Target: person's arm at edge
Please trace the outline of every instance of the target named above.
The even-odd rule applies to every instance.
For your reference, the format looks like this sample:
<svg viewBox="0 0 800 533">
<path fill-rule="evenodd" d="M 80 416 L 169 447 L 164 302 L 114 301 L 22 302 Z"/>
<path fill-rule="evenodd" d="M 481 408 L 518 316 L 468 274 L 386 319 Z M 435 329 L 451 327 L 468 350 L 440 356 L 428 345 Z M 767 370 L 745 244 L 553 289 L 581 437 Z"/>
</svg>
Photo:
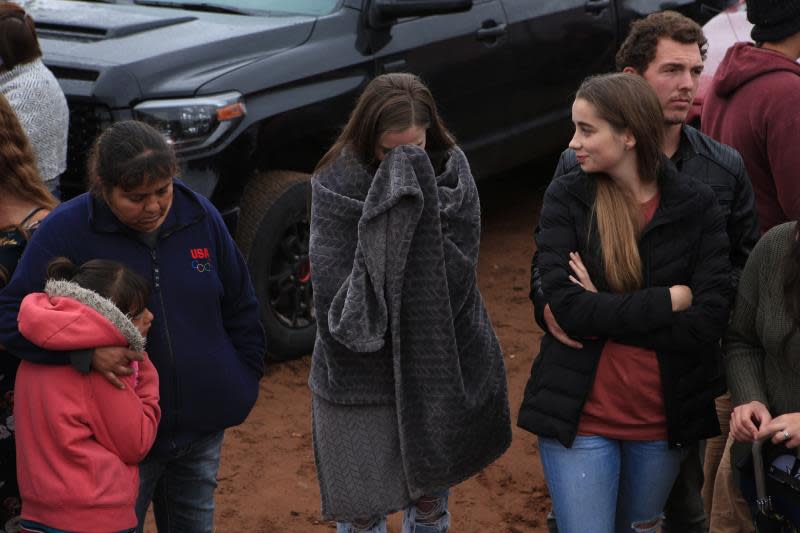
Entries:
<svg viewBox="0 0 800 533">
<path fill-rule="evenodd" d="M 143 460 L 154 443 L 160 418 L 159 395 L 159 381 L 157 371 L 149 358 L 145 357 L 139 364 L 139 384 L 135 387 L 127 386 L 125 390 L 119 390 L 98 373 L 90 373 L 86 378 L 91 395 L 88 401 L 87 410 L 89 414 L 88 420 L 94 436 L 100 444 L 114 453 L 127 464 L 137 464 Z"/>
<path fill-rule="evenodd" d="M 537 262 L 538 254 L 538 246 L 532 257 L 531 264 L 531 276 L 529 297 L 534 307 L 534 318 L 541 329 L 546 332 L 549 329 L 544 317 L 545 307 L 548 303 L 547 299 L 542 290 L 541 276 L 539 271 Z M 554 179 L 564 174 L 573 168 L 577 163 L 573 149 L 566 148 L 561 154 L 557 163 L 552 179 Z M 534 239 L 535 241 L 540 229 L 537 223 L 534 233 Z"/>
<path fill-rule="evenodd" d="M 48 262 L 54 257 L 65 254 L 56 247 L 51 245 L 45 232 L 47 219 L 41 228 L 35 232 L 28 244 L 10 281 L 0 292 L 0 342 L 9 353 L 21 359 L 40 364 L 68 364 L 70 360 L 69 352 L 49 351 L 36 346 L 21 335 L 17 326 L 17 316 L 21 302 L 26 295 L 43 289 Z"/>
<path fill-rule="evenodd" d="M 766 353 L 756 331 L 756 312 L 758 307 L 760 278 L 762 268 L 774 269 L 774 265 L 764 265 L 766 242 L 754 249 L 744 269 L 729 326 L 723 340 L 723 354 L 733 406 L 737 406 L 752 401 L 758 401 L 769 406 L 763 364 Z"/>
<path fill-rule="evenodd" d="M 751 182 L 741 157 L 737 151 L 736 156 L 736 171 L 735 176 L 736 186 L 731 207 L 731 211 L 727 226 L 731 240 L 732 286 L 734 295 L 748 257 L 760 238 L 760 232 L 755 205 L 755 200 Z"/>
<path fill-rule="evenodd" d="M 214 208 L 209 206 L 208 211 L 211 217 L 219 248 L 219 258 L 221 262 L 217 267 L 224 289 L 224 296 L 221 304 L 224 326 L 240 358 L 253 372 L 256 378 L 260 379 L 264 372 L 264 359 L 266 351 L 266 338 L 262 324 L 259 305 L 245 261 L 229 233 L 220 215 Z"/>
<path fill-rule="evenodd" d="M 776 93 L 770 95 L 769 104 L 766 109 L 757 111 L 765 115 L 763 120 L 767 122 L 765 146 L 773 181 L 775 185 L 777 199 L 788 221 L 800 219 L 800 182 L 797 178 L 797 173 L 800 168 L 800 152 L 786 133 L 800 131 L 800 109 L 797 105 L 797 91 L 800 87 L 800 83 L 795 73 L 776 73 L 776 79 L 784 79 L 785 83 L 773 84 Z"/>
</svg>

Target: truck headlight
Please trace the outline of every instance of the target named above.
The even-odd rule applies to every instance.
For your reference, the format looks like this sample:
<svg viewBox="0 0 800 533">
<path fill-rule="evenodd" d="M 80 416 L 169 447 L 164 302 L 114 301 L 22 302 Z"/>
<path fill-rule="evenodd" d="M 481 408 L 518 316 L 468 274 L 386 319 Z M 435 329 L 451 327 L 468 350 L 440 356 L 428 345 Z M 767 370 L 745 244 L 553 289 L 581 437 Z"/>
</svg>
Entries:
<svg viewBox="0 0 800 533">
<path fill-rule="evenodd" d="M 241 94 L 236 91 L 222 94 L 182 99 L 147 100 L 133 107 L 133 117 L 147 123 L 162 133 L 168 142 L 177 150 L 204 148 L 213 145 L 242 120 L 246 113 L 245 105 Z"/>
</svg>

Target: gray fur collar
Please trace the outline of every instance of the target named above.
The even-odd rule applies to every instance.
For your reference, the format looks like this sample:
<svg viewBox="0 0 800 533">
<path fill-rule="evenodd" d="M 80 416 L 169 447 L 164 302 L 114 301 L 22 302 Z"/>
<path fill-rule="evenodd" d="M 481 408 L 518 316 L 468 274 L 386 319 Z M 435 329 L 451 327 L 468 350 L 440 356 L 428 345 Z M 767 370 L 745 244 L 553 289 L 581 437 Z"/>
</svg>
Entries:
<svg viewBox="0 0 800 533">
<path fill-rule="evenodd" d="M 61 296 L 71 298 L 91 308 L 110 321 L 120 332 L 128 342 L 132 350 L 139 352 L 145 351 L 145 339 L 128 316 L 124 313 L 110 300 L 89 289 L 84 288 L 73 282 L 59 279 L 51 279 L 46 282 L 44 292 L 51 297 Z"/>
</svg>

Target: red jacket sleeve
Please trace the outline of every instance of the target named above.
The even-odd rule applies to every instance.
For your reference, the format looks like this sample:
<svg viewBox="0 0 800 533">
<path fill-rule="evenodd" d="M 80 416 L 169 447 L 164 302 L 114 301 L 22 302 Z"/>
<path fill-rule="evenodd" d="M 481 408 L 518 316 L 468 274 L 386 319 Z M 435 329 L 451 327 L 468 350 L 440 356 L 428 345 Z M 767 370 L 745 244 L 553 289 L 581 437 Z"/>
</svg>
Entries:
<svg viewBox="0 0 800 533">
<path fill-rule="evenodd" d="M 135 387 L 129 382 L 124 390 L 118 389 L 97 372 L 91 372 L 86 383 L 89 388 L 88 423 L 99 443 L 116 454 L 127 464 L 137 464 L 147 455 L 155 439 L 160 418 L 158 373 L 146 354 L 145 359 L 139 363 L 139 384 Z"/>
<path fill-rule="evenodd" d="M 792 221 L 800 217 L 800 182 L 797 178 L 797 173 L 800 166 L 800 151 L 796 147 L 796 137 L 792 132 L 800 131 L 800 108 L 797 104 L 797 91 L 800 86 L 795 73 L 781 73 L 782 82 L 774 84 L 776 93 L 769 100 L 770 104 L 764 112 L 764 119 L 767 123 L 763 130 L 765 135 L 764 144 L 777 195 L 777 199 L 785 215 Z"/>
</svg>

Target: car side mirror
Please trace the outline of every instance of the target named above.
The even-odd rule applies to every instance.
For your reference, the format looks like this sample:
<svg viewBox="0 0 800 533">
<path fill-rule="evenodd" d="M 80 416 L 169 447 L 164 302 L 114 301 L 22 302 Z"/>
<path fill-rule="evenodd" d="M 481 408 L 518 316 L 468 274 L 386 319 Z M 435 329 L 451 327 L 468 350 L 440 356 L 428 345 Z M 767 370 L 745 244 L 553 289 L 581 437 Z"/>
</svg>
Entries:
<svg viewBox="0 0 800 533">
<path fill-rule="evenodd" d="M 368 10 L 368 25 L 373 28 L 386 28 L 399 18 L 445 14 L 468 11 L 473 7 L 473 0 L 373 0 L 370 4 Z"/>
</svg>

